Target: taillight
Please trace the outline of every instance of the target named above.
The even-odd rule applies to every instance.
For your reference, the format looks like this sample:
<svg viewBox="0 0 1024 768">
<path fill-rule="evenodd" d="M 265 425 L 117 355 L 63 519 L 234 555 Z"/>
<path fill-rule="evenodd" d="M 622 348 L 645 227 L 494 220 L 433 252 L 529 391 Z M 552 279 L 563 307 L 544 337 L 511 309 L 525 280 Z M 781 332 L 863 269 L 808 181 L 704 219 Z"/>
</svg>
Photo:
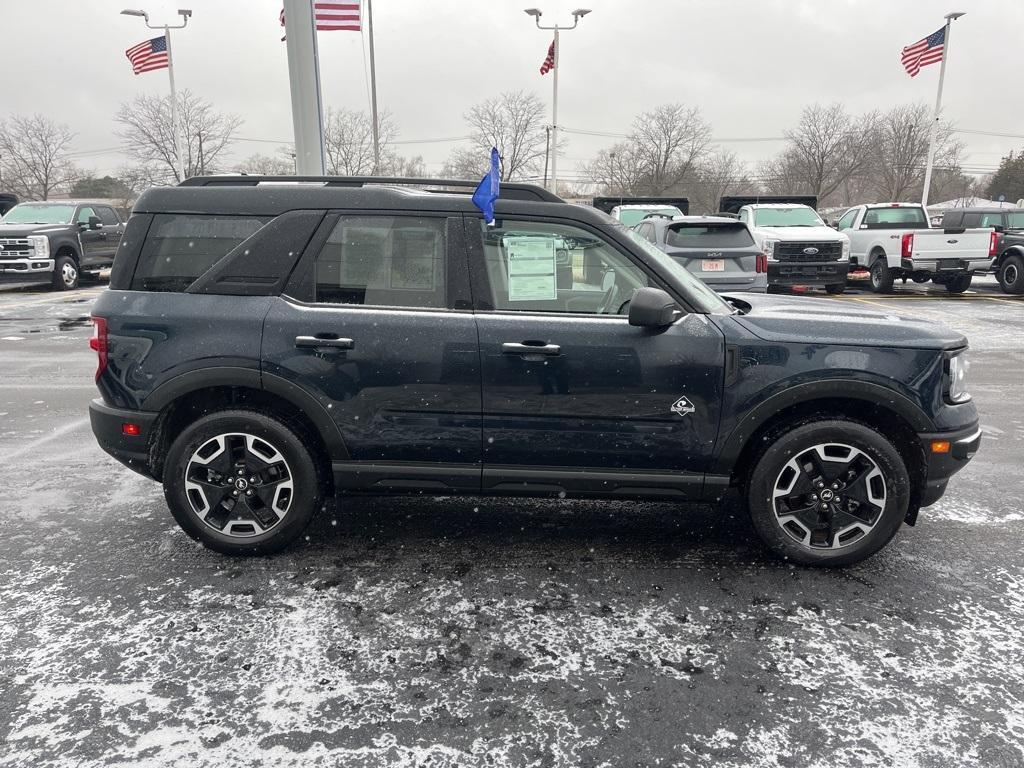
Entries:
<svg viewBox="0 0 1024 768">
<path fill-rule="evenodd" d="M 990 234 L 990 242 L 988 256 L 993 257 L 997 255 L 998 241 L 998 235 L 994 230 Z"/>
<path fill-rule="evenodd" d="M 914 241 L 914 237 L 913 233 L 906 233 L 902 236 L 901 247 L 901 252 L 902 258 L 908 259 L 912 259 Z"/>
<path fill-rule="evenodd" d="M 755 272 L 759 274 L 768 272 L 768 267 L 767 256 L 763 254 L 758 254 L 755 258 Z"/>
<path fill-rule="evenodd" d="M 98 380 L 107 367 L 108 359 L 108 335 L 107 322 L 105 318 L 92 316 L 93 328 L 93 335 L 89 343 L 91 349 L 97 352 L 98 357 L 97 368 L 95 376 L 96 380 Z"/>
</svg>

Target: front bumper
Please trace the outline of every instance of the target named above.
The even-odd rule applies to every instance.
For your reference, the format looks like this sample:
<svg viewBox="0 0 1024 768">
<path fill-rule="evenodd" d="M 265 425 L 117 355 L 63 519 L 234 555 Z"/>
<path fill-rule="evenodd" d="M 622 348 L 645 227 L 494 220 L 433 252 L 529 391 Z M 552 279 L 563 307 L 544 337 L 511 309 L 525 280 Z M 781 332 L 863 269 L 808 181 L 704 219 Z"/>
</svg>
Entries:
<svg viewBox="0 0 1024 768">
<path fill-rule="evenodd" d="M 89 411 L 92 430 L 100 447 L 113 457 L 130 468 L 148 477 L 152 477 L 149 453 L 150 437 L 158 414 L 153 412 L 119 409 L 108 406 L 102 399 L 97 398 L 90 402 Z M 139 435 L 126 435 L 123 428 L 126 424 L 138 425 Z"/>
<path fill-rule="evenodd" d="M 951 432 L 919 434 L 926 461 L 926 477 L 920 503 L 921 507 L 929 506 L 939 500 L 945 492 L 949 479 L 971 460 L 980 447 L 982 433 L 978 422 L 967 427 Z M 948 452 L 933 452 L 933 443 L 950 443 Z"/>
<path fill-rule="evenodd" d="M 826 262 L 787 262 L 770 261 L 768 267 L 768 284 L 788 286 L 799 285 L 828 285 L 845 283 L 849 269 L 849 262 L 830 261 Z"/>
<path fill-rule="evenodd" d="M 55 263 L 53 259 L 15 258 L 17 259 L 0 259 L 0 280 L 22 282 L 37 280 L 49 280 L 52 275 Z"/>
</svg>

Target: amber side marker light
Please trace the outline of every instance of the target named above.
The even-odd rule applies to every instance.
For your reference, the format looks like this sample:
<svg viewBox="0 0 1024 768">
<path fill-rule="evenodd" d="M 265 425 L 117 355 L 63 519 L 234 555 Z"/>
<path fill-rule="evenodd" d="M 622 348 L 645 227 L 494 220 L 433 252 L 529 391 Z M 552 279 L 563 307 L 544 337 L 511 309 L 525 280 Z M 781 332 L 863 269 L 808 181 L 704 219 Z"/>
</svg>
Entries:
<svg viewBox="0 0 1024 768">
<path fill-rule="evenodd" d="M 950 452 L 951 448 L 951 443 L 948 441 L 932 441 L 931 446 L 931 452 L 937 454 L 946 454 Z"/>
<path fill-rule="evenodd" d="M 124 435 L 131 436 L 139 436 L 141 433 L 141 429 L 138 424 L 130 423 L 122 423 L 122 431 Z"/>
</svg>

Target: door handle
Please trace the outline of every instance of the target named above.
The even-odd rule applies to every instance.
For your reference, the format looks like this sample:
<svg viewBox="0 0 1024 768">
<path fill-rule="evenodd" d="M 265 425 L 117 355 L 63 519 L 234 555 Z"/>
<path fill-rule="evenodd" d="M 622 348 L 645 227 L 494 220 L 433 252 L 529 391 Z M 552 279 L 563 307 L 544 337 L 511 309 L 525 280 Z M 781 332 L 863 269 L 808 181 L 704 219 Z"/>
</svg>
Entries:
<svg viewBox="0 0 1024 768">
<path fill-rule="evenodd" d="M 513 355 L 535 355 L 556 356 L 561 354 L 561 346 L 554 344 L 545 344 L 541 342 L 527 342 L 519 343 L 507 342 L 502 344 L 502 353 Z"/>
<path fill-rule="evenodd" d="M 354 340 L 347 338 L 311 336 L 297 336 L 295 339 L 295 346 L 299 348 L 319 348 L 354 349 L 355 344 Z"/>
</svg>

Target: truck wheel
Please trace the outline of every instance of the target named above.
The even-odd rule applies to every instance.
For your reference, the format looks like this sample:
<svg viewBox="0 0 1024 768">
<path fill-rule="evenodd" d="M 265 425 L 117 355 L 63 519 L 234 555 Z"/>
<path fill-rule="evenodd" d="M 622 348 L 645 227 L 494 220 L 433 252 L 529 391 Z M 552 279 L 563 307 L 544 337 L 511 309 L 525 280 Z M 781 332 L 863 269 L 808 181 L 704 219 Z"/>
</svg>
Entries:
<svg viewBox="0 0 1024 768">
<path fill-rule="evenodd" d="M 882 256 L 875 259 L 872 263 L 870 269 L 870 283 L 872 291 L 876 293 L 889 293 L 892 289 L 894 277 L 887 263 L 886 257 Z"/>
<path fill-rule="evenodd" d="M 229 410 L 203 417 L 187 427 L 173 442 L 166 457 L 163 481 L 165 497 L 172 514 L 184 532 L 214 551 L 231 555 L 269 554 L 283 549 L 303 532 L 322 503 L 322 486 L 318 470 L 320 463 L 303 439 L 278 418 L 259 411 Z"/>
<path fill-rule="evenodd" d="M 779 294 L 786 293 L 786 288 L 785 286 L 769 284 L 766 289 L 766 292 L 770 294 Z"/>
<path fill-rule="evenodd" d="M 53 276 L 52 277 L 52 288 L 59 291 L 72 290 L 78 288 L 80 283 L 80 275 L 77 263 L 74 258 L 65 254 L 66 255 L 60 255 L 55 259 Z"/>
<path fill-rule="evenodd" d="M 801 424 L 777 436 L 758 459 L 746 487 L 746 498 L 755 529 L 770 549 L 782 558 L 806 565 L 835 566 L 859 562 L 881 549 L 895 534 L 904 519 L 909 503 L 909 475 L 897 449 L 881 434 L 869 426 L 837 417 Z"/>
<path fill-rule="evenodd" d="M 948 292 L 958 294 L 962 293 L 970 287 L 973 277 L 970 273 L 966 275 L 958 275 L 949 279 L 945 282 L 945 286 Z"/>
<path fill-rule="evenodd" d="M 842 294 L 846 287 L 845 281 L 844 283 L 830 284 L 825 286 L 826 293 L 830 295 L 835 295 Z"/>
<path fill-rule="evenodd" d="M 1004 260 L 997 273 L 997 278 L 1003 291 L 1009 294 L 1024 294 L 1024 260 L 1018 255 L 1010 255 Z"/>
</svg>

